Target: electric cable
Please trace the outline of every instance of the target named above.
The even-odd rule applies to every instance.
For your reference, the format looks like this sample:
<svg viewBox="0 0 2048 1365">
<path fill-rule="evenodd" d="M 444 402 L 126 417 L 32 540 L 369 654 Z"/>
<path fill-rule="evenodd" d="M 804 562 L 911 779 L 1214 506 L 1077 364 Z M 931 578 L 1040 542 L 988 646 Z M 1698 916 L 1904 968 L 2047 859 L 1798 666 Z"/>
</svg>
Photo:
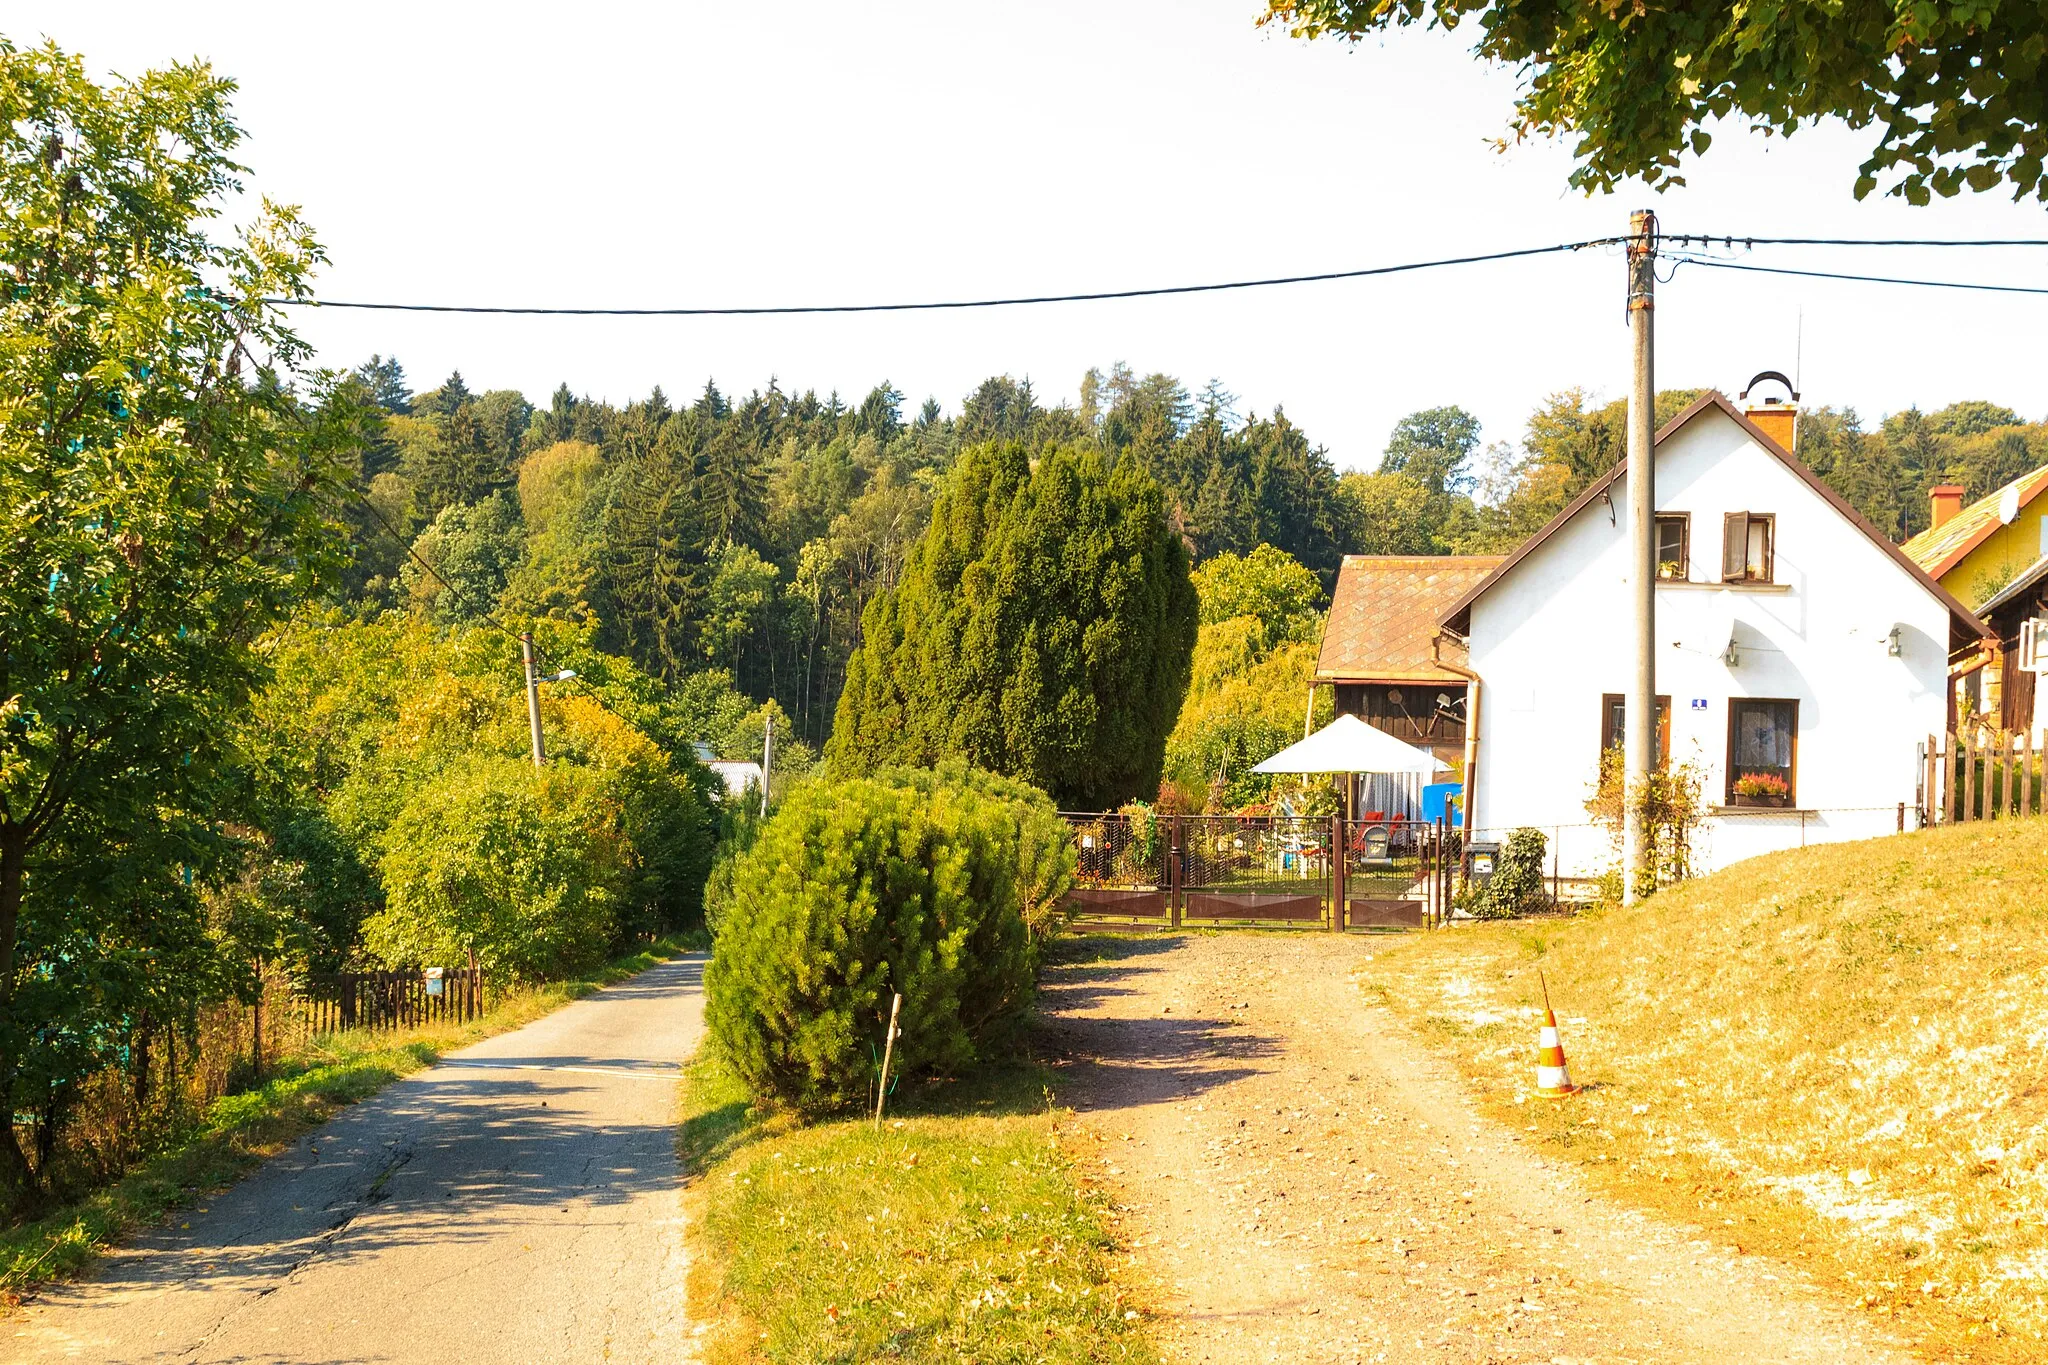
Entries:
<svg viewBox="0 0 2048 1365">
<path fill-rule="evenodd" d="M 359 490 L 350 488 L 349 493 L 374 519 L 410 559 L 456 597 L 471 612 L 515 641 L 526 642 L 519 632 L 513 631 L 488 610 L 480 610 L 472 600 L 444 576 L 403 538 L 378 509 Z M 537 657 L 546 658 L 545 652 L 536 641 L 531 645 Z"/>
<path fill-rule="evenodd" d="M 2048 247 L 2048 239 L 1888 239 L 1866 238 L 1777 238 L 1720 234 L 1682 234 L 1660 233 L 1661 242 L 1678 242 L 1681 246 L 1696 242 L 1711 246 L 1717 243 L 1731 247 L 1738 244 L 1748 247 L 1769 245 L 1804 246 L 1977 248 Z"/>
<path fill-rule="evenodd" d="M 1903 277 L 1892 277 L 1799 269 L 1739 263 L 1694 256 L 1673 257 L 1682 264 L 1698 265 L 1709 268 L 1857 282 L 1881 283 L 1925 287 L 2039 295 L 2048 295 L 2048 287 L 2040 287 L 1957 281 L 1945 281 Z"/>
<path fill-rule="evenodd" d="M 1625 237 L 1606 238 L 1362 269 L 1214 283 L 1090 292 L 943 301 L 813 305 L 651 308 L 506 306 L 401 303 L 264 297 L 254 301 L 268 305 L 459 314 L 567 316 L 765 316 L 819 314 L 841 314 L 974 309 L 1059 303 L 1088 302 L 1206 293 L 1354 279 L 1576 251 L 1624 243 Z"/>
</svg>

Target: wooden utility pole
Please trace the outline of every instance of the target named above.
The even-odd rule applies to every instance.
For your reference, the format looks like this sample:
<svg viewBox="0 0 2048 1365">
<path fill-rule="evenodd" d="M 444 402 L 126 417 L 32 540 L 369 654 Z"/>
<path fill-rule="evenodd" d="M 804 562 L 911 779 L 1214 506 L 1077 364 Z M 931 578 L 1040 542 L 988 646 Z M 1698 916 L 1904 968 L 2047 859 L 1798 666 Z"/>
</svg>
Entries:
<svg viewBox="0 0 2048 1365">
<path fill-rule="evenodd" d="M 1627 309 L 1632 341 L 1632 378 L 1627 417 L 1627 472 L 1630 515 L 1629 592 L 1631 606 L 1633 659 L 1625 712 L 1623 884 L 1623 903 L 1633 903 L 1650 854 L 1653 832 L 1644 827 L 1644 795 L 1657 761 L 1655 626 L 1656 559 L 1654 441 L 1654 296 L 1657 222 L 1653 211 L 1633 212 L 1627 252 L 1628 280 Z"/>
<path fill-rule="evenodd" d="M 530 631 L 520 634 L 524 666 L 526 695 L 529 714 L 532 763 L 538 769 L 544 765 L 544 754 L 540 710 L 538 700 L 538 680 L 535 672 L 533 643 Z"/>
</svg>

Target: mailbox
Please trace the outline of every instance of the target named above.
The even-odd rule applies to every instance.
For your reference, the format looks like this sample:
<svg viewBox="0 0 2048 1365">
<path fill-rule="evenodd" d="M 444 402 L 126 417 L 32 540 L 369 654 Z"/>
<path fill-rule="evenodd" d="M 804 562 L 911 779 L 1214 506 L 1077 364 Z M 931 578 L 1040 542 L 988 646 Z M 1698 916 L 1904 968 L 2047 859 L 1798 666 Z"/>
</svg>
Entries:
<svg viewBox="0 0 2048 1365">
<path fill-rule="evenodd" d="M 1466 848 L 1466 875 L 1468 879 L 1484 884 L 1494 873 L 1500 846 L 1497 842 L 1474 842 Z"/>
<path fill-rule="evenodd" d="M 441 996 L 444 992 L 444 967 L 426 967 L 423 971 L 426 994 L 430 996 Z"/>
</svg>

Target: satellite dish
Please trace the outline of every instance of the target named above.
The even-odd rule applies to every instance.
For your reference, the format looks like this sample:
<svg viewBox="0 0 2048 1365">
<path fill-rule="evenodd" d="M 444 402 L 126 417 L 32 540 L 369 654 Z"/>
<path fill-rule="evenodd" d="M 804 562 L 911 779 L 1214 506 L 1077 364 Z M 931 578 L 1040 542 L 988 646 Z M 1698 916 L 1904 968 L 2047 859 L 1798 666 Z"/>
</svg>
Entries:
<svg viewBox="0 0 2048 1365">
<path fill-rule="evenodd" d="M 2006 485 L 2001 491 L 1999 502 L 1998 513 L 2001 524 L 2009 525 L 2017 518 L 2020 508 L 2018 483 Z"/>
</svg>

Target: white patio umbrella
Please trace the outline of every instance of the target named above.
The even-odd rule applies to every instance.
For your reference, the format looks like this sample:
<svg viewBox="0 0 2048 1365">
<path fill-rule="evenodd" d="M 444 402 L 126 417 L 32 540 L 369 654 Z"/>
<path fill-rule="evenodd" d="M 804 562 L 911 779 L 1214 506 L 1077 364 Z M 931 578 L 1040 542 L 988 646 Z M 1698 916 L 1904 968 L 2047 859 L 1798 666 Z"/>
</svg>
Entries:
<svg viewBox="0 0 2048 1365">
<path fill-rule="evenodd" d="M 1254 773 L 1369 773 L 1433 775 L 1450 767 L 1427 751 L 1409 745 L 1349 714 L 1338 716 L 1331 724 L 1254 766 Z"/>
</svg>

